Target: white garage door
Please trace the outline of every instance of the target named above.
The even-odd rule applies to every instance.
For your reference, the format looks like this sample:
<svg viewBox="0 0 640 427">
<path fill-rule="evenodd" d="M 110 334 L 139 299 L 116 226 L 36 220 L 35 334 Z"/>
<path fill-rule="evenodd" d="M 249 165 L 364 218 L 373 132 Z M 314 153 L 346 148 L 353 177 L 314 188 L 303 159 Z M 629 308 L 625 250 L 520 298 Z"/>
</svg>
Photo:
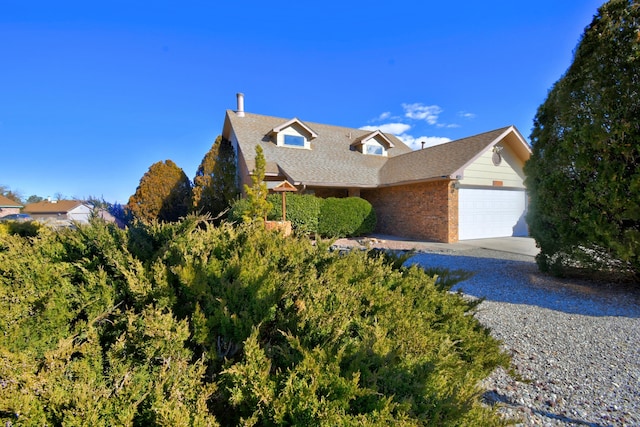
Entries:
<svg viewBox="0 0 640 427">
<path fill-rule="evenodd" d="M 521 190 L 470 189 L 459 189 L 459 240 L 465 240 L 495 237 L 522 236 L 527 236 L 527 228 L 524 217 L 526 212 L 526 193 Z"/>
</svg>

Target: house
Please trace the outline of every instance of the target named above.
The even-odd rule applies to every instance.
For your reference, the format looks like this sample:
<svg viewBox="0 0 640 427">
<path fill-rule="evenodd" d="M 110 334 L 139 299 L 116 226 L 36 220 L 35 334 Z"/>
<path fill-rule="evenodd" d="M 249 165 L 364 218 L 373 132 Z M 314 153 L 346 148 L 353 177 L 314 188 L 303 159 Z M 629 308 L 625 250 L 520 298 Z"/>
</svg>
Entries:
<svg viewBox="0 0 640 427">
<path fill-rule="evenodd" d="M 88 223 L 93 208 L 81 201 L 73 200 L 62 200 L 54 201 L 45 200 L 35 203 L 27 204 L 22 211 L 31 215 L 36 220 L 50 224 L 62 226 L 69 225 L 73 222 L 84 223 Z"/>
<path fill-rule="evenodd" d="M 287 119 L 244 112 L 244 96 L 238 93 L 238 109 L 226 111 L 222 137 L 230 140 L 236 152 L 239 185 L 250 184 L 250 175 L 254 168 L 256 145 L 262 146 L 266 162 L 265 180 L 270 188 L 287 179 L 303 194 L 314 194 L 320 197 L 361 197 L 372 203 L 378 218 L 377 232 L 415 239 L 447 242 L 479 238 L 528 235 L 524 218 L 528 204 L 524 184 L 523 165 L 532 153 L 529 145 L 513 125 L 455 141 L 415 151 L 391 134 L 308 122 L 295 118 Z"/>
<path fill-rule="evenodd" d="M 8 215 L 15 214 L 19 214 L 21 209 L 23 205 L 0 194 L 0 218 Z"/>
</svg>

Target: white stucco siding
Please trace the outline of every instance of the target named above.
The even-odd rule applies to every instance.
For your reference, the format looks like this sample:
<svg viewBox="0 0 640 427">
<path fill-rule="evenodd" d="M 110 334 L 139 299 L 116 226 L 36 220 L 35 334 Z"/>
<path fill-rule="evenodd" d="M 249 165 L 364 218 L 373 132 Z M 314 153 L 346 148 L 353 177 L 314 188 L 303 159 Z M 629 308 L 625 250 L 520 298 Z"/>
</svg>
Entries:
<svg viewBox="0 0 640 427">
<path fill-rule="evenodd" d="M 503 160 L 496 166 L 493 161 L 493 150 L 488 150 L 478 158 L 464 170 L 463 178 L 459 181 L 461 185 L 488 186 L 493 186 L 495 181 L 501 181 L 504 187 L 524 188 L 524 183 L 523 162 L 516 157 L 509 147 L 498 145 L 501 149 L 500 154 Z"/>
</svg>

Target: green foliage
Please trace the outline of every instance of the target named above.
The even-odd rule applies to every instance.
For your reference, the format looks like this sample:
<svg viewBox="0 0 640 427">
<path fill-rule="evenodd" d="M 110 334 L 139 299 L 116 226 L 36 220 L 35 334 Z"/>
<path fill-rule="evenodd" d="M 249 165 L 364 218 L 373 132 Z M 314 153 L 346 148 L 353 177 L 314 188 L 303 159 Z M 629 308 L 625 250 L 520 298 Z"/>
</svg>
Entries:
<svg viewBox="0 0 640 427">
<path fill-rule="evenodd" d="M 199 214 L 209 214 L 213 217 L 217 217 L 229 208 L 238 193 L 236 182 L 235 153 L 230 141 L 218 136 L 211 148 L 205 155 L 194 177 L 193 200 L 193 207 Z"/>
<path fill-rule="evenodd" d="M 363 235 L 374 231 L 376 224 L 376 217 L 375 212 L 369 202 L 360 198 L 332 198 L 324 199 L 309 195 L 288 194 L 287 199 L 287 220 L 291 221 L 293 229 L 300 235 L 318 233 L 326 237 L 343 237 Z M 239 222 L 251 208 L 249 199 L 238 199 L 232 205 L 228 218 L 231 222 Z M 272 207 L 267 216 L 271 220 L 280 220 L 282 216 L 282 196 L 278 194 L 271 194 L 267 196 L 267 200 Z"/>
<path fill-rule="evenodd" d="M 4 319 L 0 326 L 0 377 L 3 383 L 0 398 L 0 418 L 6 425 L 67 425 L 71 426 L 152 425 L 217 425 L 214 416 L 208 412 L 206 403 L 216 386 L 202 381 L 206 368 L 202 359 L 195 358 L 187 345 L 190 336 L 188 321 L 177 319 L 172 311 L 174 299 L 163 297 L 166 278 L 160 265 L 147 270 L 125 250 L 127 237 L 125 232 L 96 220 L 92 225 L 73 230 L 44 233 L 28 240 L 11 234 L 0 243 L 0 315 Z"/>
<path fill-rule="evenodd" d="M 324 199 L 310 195 L 302 195 L 291 193 L 286 195 L 286 219 L 292 223 L 292 227 L 295 232 L 302 235 L 317 233 L 321 206 Z M 268 216 L 270 220 L 282 220 L 282 196 L 279 194 L 269 194 L 268 201 L 274 206 Z"/>
<path fill-rule="evenodd" d="M 325 199 L 321 206 L 319 222 L 319 231 L 321 235 L 332 237 L 345 237 L 362 235 L 373 232 L 375 228 L 377 219 L 374 211 L 370 203 L 363 199 L 356 197 L 350 197 L 348 198 L 329 198 Z"/>
<path fill-rule="evenodd" d="M 125 231 L 97 220 L 75 230 L 49 231 L 27 239 L 11 234 L 0 240 L 0 377 L 0 422 L 9 425 L 366 425 L 500 425 L 496 414 L 480 405 L 478 383 L 497 366 L 509 363 L 498 344 L 472 315 L 474 306 L 417 267 L 402 268 L 400 259 L 372 252 L 334 253 L 326 242 L 282 237 L 255 224 L 215 226 L 191 215 L 179 223 L 137 223 Z"/>
<path fill-rule="evenodd" d="M 527 177 L 526 183 L 531 199 L 528 218 L 531 233 L 541 248 L 537 261 L 542 270 L 565 273 L 573 267 L 640 274 L 640 151 L 640 98 L 637 93 L 640 83 L 640 5 L 630 0 L 612 0 L 602 6 L 585 32 L 575 52 L 573 63 L 566 73 L 552 88 L 545 103 L 539 107 L 532 132 L 533 154 L 525 169 Z"/>
<path fill-rule="evenodd" d="M 18 235 L 24 237 L 32 237 L 37 235 L 43 226 L 41 223 L 34 221 L 5 221 L 0 223 L 0 236 L 9 234 L 13 234 Z"/>
<path fill-rule="evenodd" d="M 173 238 L 166 259 L 173 276 L 181 317 L 191 317 L 199 350 L 209 358 L 213 371 L 222 373 L 213 407 L 220 422 L 225 425 L 282 424 L 307 425 L 365 424 L 375 425 L 432 423 L 442 425 L 472 425 L 484 419 L 489 426 L 497 420 L 477 405 L 477 381 L 506 360 L 494 341 L 469 313 L 474 305 L 452 294 L 419 269 L 396 269 L 383 257 L 354 253 L 342 256 L 328 252 L 322 241 L 317 248 L 304 240 L 285 238 L 256 226 L 237 229 L 225 227 L 204 229 L 201 235 L 187 234 L 185 239 Z"/>
<path fill-rule="evenodd" d="M 135 218 L 145 221 L 157 220 L 162 221 L 175 221 L 187 215 L 191 208 L 192 191 L 190 182 L 183 170 L 170 160 L 153 164 L 141 179 L 140 183 L 136 190 L 135 194 L 130 197 L 128 204 L 128 208 Z"/>
<path fill-rule="evenodd" d="M 232 202 L 229 212 L 228 212 L 226 220 L 232 223 L 240 223 L 244 221 L 243 217 L 245 212 L 249 211 L 249 201 L 243 197 L 239 197 Z"/>
<path fill-rule="evenodd" d="M 345 237 L 363 235 L 374 231 L 376 224 L 376 215 L 370 203 L 363 199 L 355 197 L 349 198 L 332 198 L 324 199 L 309 195 L 288 194 L 287 199 L 287 220 L 291 221 L 293 229 L 300 235 L 317 233 L 326 237 Z M 249 199 L 238 199 L 232 205 L 228 218 L 231 222 L 239 222 L 251 208 Z M 267 200 L 272 207 L 267 216 L 271 220 L 280 220 L 282 216 L 282 200 L 280 194 L 271 194 L 267 196 Z"/>
<path fill-rule="evenodd" d="M 243 218 L 245 222 L 263 221 L 267 216 L 273 206 L 267 200 L 268 189 L 264 181 L 266 166 L 266 162 L 264 156 L 262 147 L 258 144 L 256 148 L 255 167 L 251 176 L 252 182 L 252 186 L 244 185 L 244 189 L 247 201 L 247 207 L 243 214 Z"/>
</svg>

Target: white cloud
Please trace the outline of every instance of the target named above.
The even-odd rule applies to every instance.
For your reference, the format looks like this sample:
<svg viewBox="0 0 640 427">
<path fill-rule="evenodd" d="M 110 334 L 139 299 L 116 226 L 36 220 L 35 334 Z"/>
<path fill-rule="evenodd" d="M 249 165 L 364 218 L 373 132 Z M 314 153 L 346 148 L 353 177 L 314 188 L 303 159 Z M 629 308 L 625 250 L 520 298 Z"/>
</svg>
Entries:
<svg viewBox="0 0 640 427">
<path fill-rule="evenodd" d="M 430 147 L 441 144 L 446 143 L 451 141 L 451 139 L 444 137 L 435 137 L 423 136 L 416 138 L 410 135 L 406 134 L 398 135 L 396 136 L 402 141 L 414 150 L 418 150 L 422 148 L 422 143 L 424 140 L 424 148 Z"/>
<path fill-rule="evenodd" d="M 362 130 L 374 131 L 378 129 L 383 132 L 392 134 L 396 136 L 403 142 L 414 150 L 422 149 L 422 142 L 424 141 L 424 146 L 425 148 L 445 143 L 452 140 L 446 137 L 426 136 L 415 137 L 406 133 L 412 126 L 402 123 L 388 123 L 377 126 L 364 126 L 359 128 Z M 457 125 L 442 125 L 447 127 L 456 126 L 457 128 Z"/>
<path fill-rule="evenodd" d="M 395 116 L 391 112 L 387 111 L 382 113 L 378 116 L 368 121 L 370 123 L 381 122 L 394 120 L 395 121 L 403 120 L 402 119 L 401 117 Z"/>
<path fill-rule="evenodd" d="M 446 137 L 428 136 L 415 137 L 407 133 L 413 126 L 398 122 L 382 124 L 378 126 L 364 126 L 359 129 L 373 131 L 378 130 L 395 135 L 404 143 L 414 150 L 418 150 L 423 148 L 423 141 L 425 148 L 446 143 L 452 140 Z M 455 124 L 438 123 L 439 116 L 443 111 L 441 107 L 437 105 L 425 105 L 421 103 L 411 103 L 413 104 L 402 103 L 405 118 L 424 121 L 439 128 L 457 128 L 461 125 Z M 398 120 L 402 120 L 401 118 L 393 116 L 391 112 L 385 112 L 373 121 Z M 475 118 L 474 114 L 461 111 L 458 115 L 466 119 Z"/>
<path fill-rule="evenodd" d="M 389 133 L 394 135 L 398 135 L 402 134 L 411 128 L 411 126 L 406 124 L 400 123 L 386 123 L 388 124 L 383 124 L 379 126 L 366 126 L 360 127 L 361 130 L 365 130 L 374 131 L 378 129 L 384 133 Z"/>
<path fill-rule="evenodd" d="M 406 104 L 403 103 L 402 106 L 405 112 L 405 116 L 412 119 L 423 120 L 432 125 L 434 125 L 437 123 L 439 115 L 443 110 L 439 106 L 435 105 L 424 105 L 420 103 Z"/>
<path fill-rule="evenodd" d="M 467 119 L 472 119 L 476 118 L 476 114 L 463 111 L 459 111 L 461 112 L 458 112 L 458 116 Z"/>
</svg>

